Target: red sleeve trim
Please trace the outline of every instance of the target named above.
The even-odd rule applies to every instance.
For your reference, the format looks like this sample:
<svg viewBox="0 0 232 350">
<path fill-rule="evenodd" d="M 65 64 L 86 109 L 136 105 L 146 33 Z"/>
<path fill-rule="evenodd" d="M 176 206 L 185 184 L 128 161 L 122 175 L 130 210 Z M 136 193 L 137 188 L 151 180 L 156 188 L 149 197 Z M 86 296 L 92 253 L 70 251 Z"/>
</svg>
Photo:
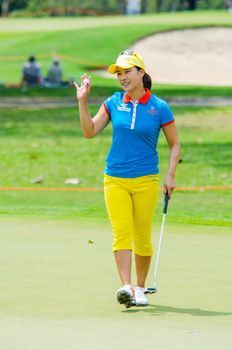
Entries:
<svg viewBox="0 0 232 350">
<path fill-rule="evenodd" d="M 104 108 L 106 112 L 108 115 L 109 117 L 110 115 L 110 113 L 107 108 L 105 103 L 103 103 Z"/>
<path fill-rule="evenodd" d="M 166 123 L 161 126 L 162 128 L 175 122 L 175 120 L 173 120 L 171 121 Z"/>
</svg>

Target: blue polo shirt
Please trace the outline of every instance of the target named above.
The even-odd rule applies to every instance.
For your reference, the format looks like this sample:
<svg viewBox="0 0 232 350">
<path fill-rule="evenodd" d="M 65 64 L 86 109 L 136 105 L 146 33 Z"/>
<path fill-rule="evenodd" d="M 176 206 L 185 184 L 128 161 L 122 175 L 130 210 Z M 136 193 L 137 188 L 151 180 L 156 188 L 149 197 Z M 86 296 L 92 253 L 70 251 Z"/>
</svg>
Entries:
<svg viewBox="0 0 232 350">
<path fill-rule="evenodd" d="M 158 160 L 157 145 L 160 129 L 165 126 L 174 122 L 174 117 L 166 101 L 163 100 L 154 95 L 147 89 L 146 93 L 141 97 L 139 101 L 133 102 L 127 93 L 123 92 L 117 92 L 104 102 L 104 107 L 110 118 L 112 123 L 113 133 L 112 144 L 106 160 L 105 174 L 112 176 L 124 178 L 132 178 L 159 173 L 158 166 Z"/>
</svg>

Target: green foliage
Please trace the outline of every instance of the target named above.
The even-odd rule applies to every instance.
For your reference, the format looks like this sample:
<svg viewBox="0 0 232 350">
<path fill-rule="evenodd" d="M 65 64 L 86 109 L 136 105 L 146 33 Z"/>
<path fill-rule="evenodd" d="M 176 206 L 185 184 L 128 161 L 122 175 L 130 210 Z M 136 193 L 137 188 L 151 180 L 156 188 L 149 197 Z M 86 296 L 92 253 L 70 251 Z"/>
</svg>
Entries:
<svg viewBox="0 0 232 350">
<path fill-rule="evenodd" d="M 44 10 L 48 8 L 49 6 L 49 5 L 48 1 L 44 0 L 30 0 L 29 2 L 28 0 L 28 4 L 27 6 L 28 10 L 32 12 L 32 13 L 36 13 L 38 11 Z"/>
<path fill-rule="evenodd" d="M 14 15 L 20 15 L 20 13 L 14 10 L 24 9 L 23 15 L 39 16 L 44 15 L 70 15 L 81 14 L 85 15 L 108 14 L 124 14 L 126 10 L 126 0 L 97 0 L 99 1 L 91 0 L 27 0 L 6 0 L 9 4 L 9 11 L 14 13 Z M 177 0 L 173 1 L 169 0 L 141 0 L 141 9 L 143 13 L 147 12 L 147 13 L 159 11 L 160 12 L 178 11 L 185 10 L 188 8 L 190 1 L 182 0 Z M 198 9 L 223 9 L 227 6 L 224 0 L 198 0 L 196 3 Z M 1 0 L 2 4 L 5 0 Z"/>
<path fill-rule="evenodd" d="M 124 13 L 124 1 L 110 0 L 100 0 L 96 1 L 92 0 L 78 0 L 80 1 L 72 0 L 38 0 L 25 0 L 24 9 L 29 12 L 32 16 L 49 14 L 53 16 L 58 15 L 64 15 L 87 14 L 89 15 L 111 13 L 113 14 Z M 18 8 L 12 7 L 13 10 Z"/>
<path fill-rule="evenodd" d="M 226 7 L 226 1 L 222 0 L 198 0 L 197 4 L 199 9 L 225 9 Z"/>
</svg>

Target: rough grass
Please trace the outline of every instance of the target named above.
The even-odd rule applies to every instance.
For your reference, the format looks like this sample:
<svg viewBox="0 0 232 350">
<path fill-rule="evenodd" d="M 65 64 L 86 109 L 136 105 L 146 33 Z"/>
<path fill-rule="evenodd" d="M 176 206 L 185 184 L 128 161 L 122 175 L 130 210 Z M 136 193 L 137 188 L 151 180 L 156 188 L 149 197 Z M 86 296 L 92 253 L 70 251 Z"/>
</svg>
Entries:
<svg viewBox="0 0 232 350">
<path fill-rule="evenodd" d="M 2 171 L 1 184 L 5 186 L 25 186 L 29 184 L 31 178 L 41 174 L 46 175 L 46 186 L 62 186 L 66 177 L 80 176 L 82 186 L 99 186 L 102 182 L 101 175 L 104 169 L 105 158 L 110 146 L 111 138 L 111 130 L 110 126 L 94 139 L 89 140 L 83 139 L 78 118 L 78 111 L 74 108 L 60 108 L 58 109 L 2 109 L 0 113 L 1 131 L 1 157 L 3 166 Z M 230 163 L 231 133 L 231 108 L 227 107 L 221 108 L 197 108 L 175 107 L 174 111 L 176 118 L 182 146 L 182 162 L 179 167 L 177 178 L 179 186 L 231 185 Z M 159 146 L 161 174 L 165 171 L 167 165 L 168 153 L 166 142 L 161 132 Z M 91 109 L 93 115 L 98 109 L 94 105 Z"/>
<path fill-rule="evenodd" d="M 1 129 L 0 134 L 0 150 L 1 172 L 0 186 L 9 187 L 69 187 L 64 184 L 65 179 L 76 177 L 81 181 L 79 187 L 102 187 L 102 179 L 105 163 L 105 159 L 111 143 L 111 128 L 109 127 L 94 139 L 84 139 L 81 133 L 77 110 L 73 108 L 62 108 L 58 109 L 1 109 L 0 116 Z M 221 108 L 179 107 L 174 109 L 182 147 L 182 161 L 179 165 L 176 178 L 178 187 L 231 185 L 231 118 L 231 108 Z M 102 193 L 98 193 L 28 192 L 6 192 L 1 193 L 2 200 L 0 207 L 0 213 L 35 214 L 62 215 L 84 217 L 98 217 L 107 218 Z M 173 221 L 182 222 L 227 225 L 231 224 L 230 197 L 230 190 L 215 192 L 177 192 L 172 200 L 170 213 Z M 168 158 L 168 150 L 166 142 L 161 132 L 159 147 L 161 179 L 160 183 L 161 187 L 167 166 Z M 35 185 L 31 184 L 31 180 L 42 174 L 45 178 L 44 183 Z M 92 115 L 96 112 L 97 107 L 91 106 Z M 159 202 L 162 207 L 162 195 Z M 161 209 L 156 215 L 161 216 Z"/>
<path fill-rule="evenodd" d="M 65 218 L 70 221 L 70 218 L 107 219 L 107 214 L 105 206 L 103 192 L 54 192 L 12 191 L 1 191 L 0 215 L 14 215 L 23 216 L 27 215 L 28 219 L 33 215 L 37 215 L 45 217 Z M 172 199 L 169 204 L 169 211 L 168 215 L 170 222 L 219 226 L 232 226 L 231 213 L 231 190 L 225 190 L 223 191 L 200 191 L 180 192 L 176 191 Z M 154 219 L 155 223 L 162 218 L 163 198 L 162 192 L 160 192 L 158 207 Z"/>
</svg>

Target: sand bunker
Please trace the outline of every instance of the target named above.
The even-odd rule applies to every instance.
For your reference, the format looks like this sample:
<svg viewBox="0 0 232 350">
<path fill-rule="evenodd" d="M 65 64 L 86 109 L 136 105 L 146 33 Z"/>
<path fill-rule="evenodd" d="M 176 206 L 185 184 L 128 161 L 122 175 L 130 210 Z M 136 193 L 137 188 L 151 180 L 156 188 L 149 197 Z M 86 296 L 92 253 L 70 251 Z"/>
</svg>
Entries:
<svg viewBox="0 0 232 350">
<path fill-rule="evenodd" d="M 140 52 L 146 62 L 147 70 L 151 75 L 154 82 L 167 83 L 183 83 L 211 85 L 232 85 L 232 28 L 206 28 L 202 29 L 192 29 L 175 31 L 157 34 L 149 37 L 136 43 L 133 47 L 136 51 Z"/>
<path fill-rule="evenodd" d="M 148 37 L 134 44 L 132 48 L 141 54 L 145 61 L 147 71 L 151 76 L 154 83 L 164 83 L 200 85 L 232 86 L 232 28 L 221 28 L 207 28 L 179 30 L 156 34 Z"/>
</svg>

